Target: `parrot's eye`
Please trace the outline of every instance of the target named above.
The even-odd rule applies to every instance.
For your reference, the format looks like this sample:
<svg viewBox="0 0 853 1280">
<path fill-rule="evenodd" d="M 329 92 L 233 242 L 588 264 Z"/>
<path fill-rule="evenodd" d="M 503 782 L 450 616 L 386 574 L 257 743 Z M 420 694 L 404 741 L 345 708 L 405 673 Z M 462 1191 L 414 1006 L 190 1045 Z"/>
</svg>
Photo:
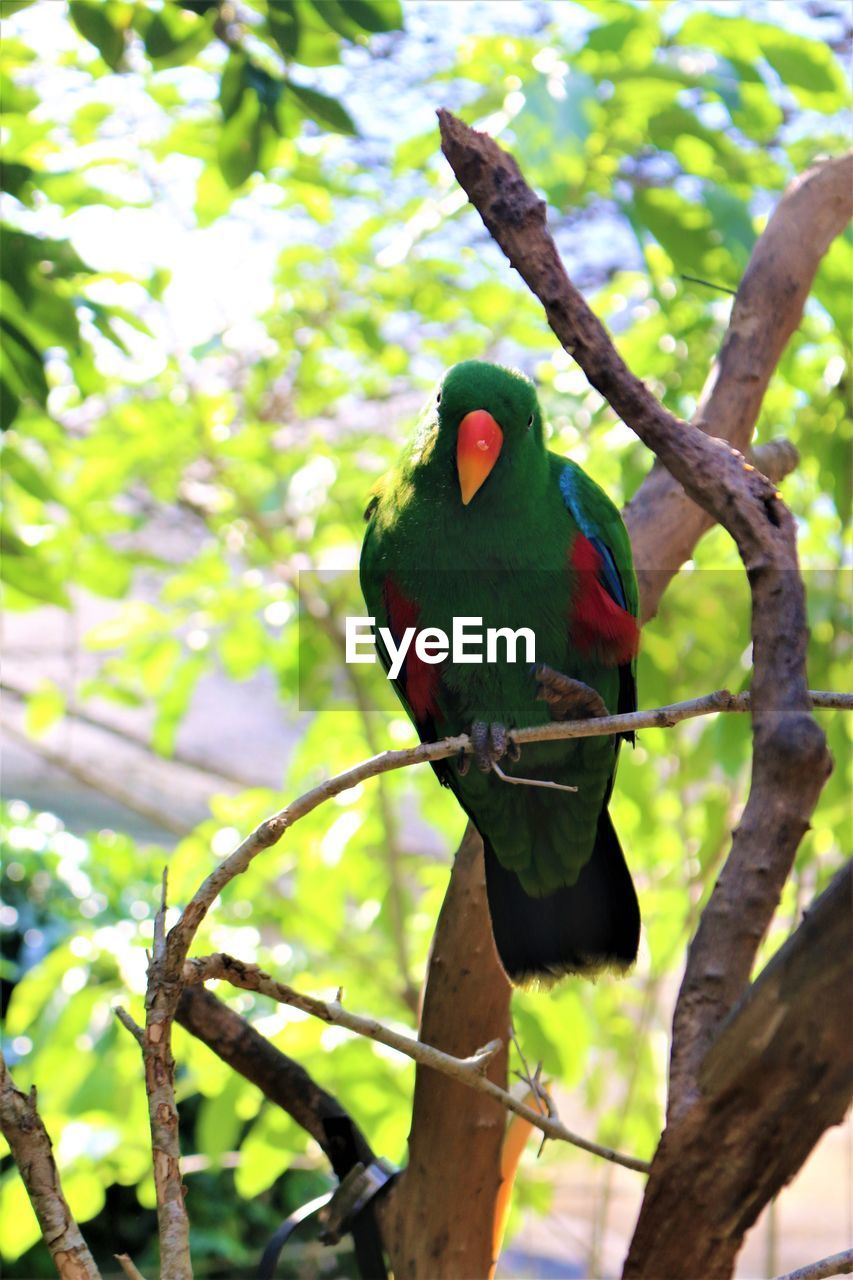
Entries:
<svg viewBox="0 0 853 1280">
<path fill-rule="evenodd" d="M 531 429 L 534 423 L 534 416 L 535 415 L 531 414 L 528 420 L 527 425 L 527 429 Z"/>
<path fill-rule="evenodd" d="M 437 394 L 436 401 L 436 405 L 439 405 L 441 402 L 442 394 L 440 390 Z"/>
</svg>

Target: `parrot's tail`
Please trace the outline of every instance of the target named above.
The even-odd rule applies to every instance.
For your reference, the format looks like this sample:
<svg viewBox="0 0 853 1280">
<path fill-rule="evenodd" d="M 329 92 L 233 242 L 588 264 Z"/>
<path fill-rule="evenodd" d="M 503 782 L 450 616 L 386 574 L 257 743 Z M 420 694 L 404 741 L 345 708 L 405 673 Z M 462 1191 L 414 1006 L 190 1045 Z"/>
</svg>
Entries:
<svg viewBox="0 0 853 1280">
<path fill-rule="evenodd" d="M 514 984 L 548 986 L 569 973 L 590 977 L 607 968 L 625 970 L 635 961 L 639 942 L 640 914 L 635 890 L 613 824 L 605 807 L 600 814 L 593 854 L 581 871 L 575 884 L 544 897 L 528 896 L 515 873 L 501 866 L 488 841 L 484 839 L 487 894 L 497 951 L 507 975 Z"/>
</svg>

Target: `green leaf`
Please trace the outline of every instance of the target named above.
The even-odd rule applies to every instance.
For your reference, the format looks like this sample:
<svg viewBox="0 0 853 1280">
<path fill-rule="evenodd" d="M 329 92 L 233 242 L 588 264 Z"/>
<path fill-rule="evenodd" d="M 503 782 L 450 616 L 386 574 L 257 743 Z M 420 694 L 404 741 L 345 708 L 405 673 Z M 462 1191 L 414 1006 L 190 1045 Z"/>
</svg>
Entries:
<svg viewBox="0 0 853 1280">
<path fill-rule="evenodd" d="M 4 317 L 0 317 L 0 349 L 5 365 L 5 376 L 9 382 L 15 395 L 20 398 L 31 397 L 43 406 L 47 403 L 48 386 L 40 354 L 24 333 Z"/>
<path fill-rule="evenodd" d="M 39 96 L 37 92 L 28 86 L 16 82 L 8 75 L 0 73 L 0 109 L 4 115 L 13 114 L 27 114 L 37 106 L 39 101 Z"/>
<path fill-rule="evenodd" d="M 353 40 L 359 34 L 360 24 L 350 15 L 351 6 L 340 0 L 307 0 L 323 22 L 340 35 L 349 40 Z"/>
<path fill-rule="evenodd" d="M 44 681 L 27 699 L 25 721 L 26 732 L 33 737 L 39 738 L 65 714 L 66 700 L 62 691 L 52 681 Z"/>
<path fill-rule="evenodd" d="M 705 208 L 687 201 L 675 191 L 658 189 L 640 190 L 635 193 L 631 215 L 633 220 L 649 231 L 668 254 L 677 270 L 695 274 L 706 257 L 715 248 L 710 215 Z"/>
<path fill-rule="evenodd" d="M 846 80 L 832 52 L 827 45 L 816 41 L 808 40 L 780 30 L 774 30 L 773 34 L 766 37 L 763 44 L 764 56 L 786 85 L 803 104 L 825 112 L 841 110 L 849 99 Z"/>
<path fill-rule="evenodd" d="M 401 29 L 403 25 L 403 11 L 399 0 L 342 0 L 343 5 L 355 22 L 367 32 L 378 33 Z"/>
<path fill-rule="evenodd" d="M 268 0 L 268 10 L 267 23 L 271 36 L 278 45 L 286 60 L 295 57 L 298 51 L 300 32 L 300 24 L 299 15 L 293 0 Z"/>
<path fill-rule="evenodd" d="M 45 475 L 28 457 L 12 444 L 6 443 L 0 455 L 2 469 L 5 475 L 10 478 L 21 488 L 33 496 L 44 502 L 53 500 L 56 496 L 55 490 Z"/>
<path fill-rule="evenodd" d="M 117 69 L 123 56 L 125 44 L 124 32 L 113 24 L 110 19 L 111 6 L 103 0 L 70 0 L 69 11 L 73 22 L 80 34 L 97 48 L 107 65 L 113 70 Z"/>
<path fill-rule="evenodd" d="M 165 621 L 163 613 L 152 606 L 140 601 L 126 602 L 120 611 L 113 617 L 91 628 L 85 636 L 86 648 L 92 650 L 105 650 L 119 648 L 131 640 L 159 633 L 163 628 Z"/>
<path fill-rule="evenodd" d="M 296 0 L 296 10 L 299 26 L 299 40 L 296 60 L 303 65 L 312 66 L 330 65 L 340 61 L 340 37 L 319 15 L 309 0 Z"/>
<path fill-rule="evenodd" d="M 25 596 L 42 603 L 57 605 L 64 608 L 70 607 L 70 601 L 64 588 L 57 578 L 53 569 L 32 549 L 27 549 L 27 554 L 10 554 L 7 547 L 0 558 L 0 578 Z"/>
<path fill-rule="evenodd" d="M 352 136 L 358 135 L 356 125 L 347 111 L 337 100 L 316 90 L 288 81 L 287 88 L 297 101 L 303 114 L 329 130 Z"/>
<path fill-rule="evenodd" d="M 221 130 L 218 153 L 219 167 L 225 181 L 232 190 L 240 187 L 258 167 L 261 147 L 261 108 L 256 93 L 246 93 L 237 109 Z"/>
<path fill-rule="evenodd" d="M 223 116 L 226 121 L 232 116 L 239 106 L 246 88 L 246 84 L 244 76 L 247 60 L 242 51 L 232 50 L 227 60 L 220 79 L 219 102 Z"/>
<path fill-rule="evenodd" d="M 152 745 L 155 751 L 164 756 L 169 756 L 173 753 L 178 730 L 186 714 L 198 681 L 209 665 L 209 659 L 203 654 L 195 654 L 173 667 L 172 675 L 157 700 L 157 709 L 152 731 Z"/>
<path fill-rule="evenodd" d="M 5 163 L 0 166 L 0 188 L 18 199 L 24 199 L 24 189 L 35 171 L 30 166 L 16 163 Z"/>
<path fill-rule="evenodd" d="M 5 1173 L 0 1181 L 0 1211 L 4 1224 L 4 1257 L 9 1261 L 13 1261 L 41 1239 L 41 1232 L 25 1187 L 16 1168 L 12 1166 Z"/>
<path fill-rule="evenodd" d="M 685 22 L 675 38 L 680 43 L 716 50 L 729 57 L 755 64 L 763 60 L 770 65 L 803 105 L 827 112 L 841 110 L 848 99 L 846 79 L 831 49 L 820 40 L 798 35 L 772 24 L 754 22 L 746 18 L 695 12 Z"/>
<path fill-rule="evenodd" d="M 5 431 L 15 422 L 20 406 L 20 399 L 12 390 L 2 373 L 0 373 L 0 431 Z"/>
<path fill-rule="evenodd" d="M 174 67 L 191 61 L 212 39 L 216 11 L 212 9 L 202 17 L 195 13 L 184 12 L 167 2 L 163 8 L 152 16 L 144 30 L 144 43 L 147 55 L 158 68 Z"/>
</svg>

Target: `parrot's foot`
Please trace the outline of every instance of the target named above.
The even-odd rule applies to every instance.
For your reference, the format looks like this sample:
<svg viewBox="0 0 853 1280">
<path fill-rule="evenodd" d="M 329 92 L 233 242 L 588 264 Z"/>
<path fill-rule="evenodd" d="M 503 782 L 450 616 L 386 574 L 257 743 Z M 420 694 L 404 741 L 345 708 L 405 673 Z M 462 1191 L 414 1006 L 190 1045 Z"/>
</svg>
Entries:
<svg viewBox="0 0 853 1280">
<path fill-rule="evenodd" d="M 609 715 L 609 709 L 597 691 L 582 682 L 567 676 L 543 664 L 534 668 L 533 674 L 537 684 L 536 698 L 549 704 L 551 719 L 558 720 L 597 718 Z"/>
<path fill-rule="evenodd" d="M 474 757 L 478 767 L 484 773 L 492 772 L 492 765 L 506 756 L 515 763 L 520 757 L 520 749 L 503 725 L 498 723 L 489 724 L 483 721 L 476 721 L 472 726 L 470 734 Z"/>
</svg>

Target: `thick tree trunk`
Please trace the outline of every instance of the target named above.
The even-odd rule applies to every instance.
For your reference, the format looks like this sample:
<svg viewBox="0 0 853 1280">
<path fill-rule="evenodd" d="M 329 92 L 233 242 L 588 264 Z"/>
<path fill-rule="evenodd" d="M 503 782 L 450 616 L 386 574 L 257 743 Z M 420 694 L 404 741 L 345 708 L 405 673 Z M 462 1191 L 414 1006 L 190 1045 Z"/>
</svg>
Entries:
<svg viewBox="0 0 853 1280">
<path fill-rule="evenodd" d="M 507 1115 L 495 1101 L 420 1065 L 417 1070 L 407 1169 L 394 1192 L 385 1234 L 396 1280 L 476 1280 L 487 1275 L 491 1266 L 495 1205 L 500 1179 L 500 1155 Z M 495 1038 L 508 1045 L 510 988 L 496 955 L 486 903 L 482 842 L 470 824 L 457 855 L 435 934 L 424 996 L 420 1039 L 453 1055 L 464 1057 Z M 504 1087 L 506 1082 L 507 1056 L 505 1047 L 489 1066 L 488 1076 Z"/>
</svg>

